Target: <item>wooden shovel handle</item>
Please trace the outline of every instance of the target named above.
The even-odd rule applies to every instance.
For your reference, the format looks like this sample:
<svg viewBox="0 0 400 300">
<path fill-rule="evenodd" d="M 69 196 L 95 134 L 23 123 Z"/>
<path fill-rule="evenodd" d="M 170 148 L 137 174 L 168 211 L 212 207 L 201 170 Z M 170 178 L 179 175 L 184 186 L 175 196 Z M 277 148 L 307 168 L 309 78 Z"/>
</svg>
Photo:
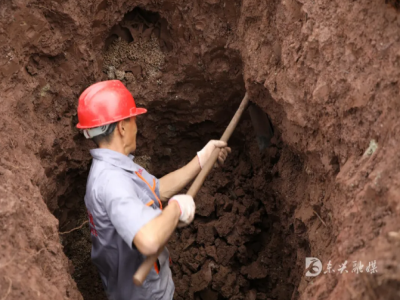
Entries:
<svg viewBox="0 0 400 300">
<path fill-rule="evenodd" d="M 217 161 L 220 150 L 220 148 L 215 148 L 210 157 L 194 181 L 186 194 L 191 196 L 194 198 L 200 189 L 204 182 L 207 176 L 212 169 L 216 161 Z M 141 286 L 157 260 L 158 257 L 164 249 L 165 245 L 163 245 L 160 249 L 155 255 L 149 256 L 144 261 L 139 267 L 133 277 L 133 281 L 136 286 Z M 237 125 L 243 113 L 246 109 L 248 105 L 249 101 L 247 92 L 234 116 L 225 131 L 220 140 L 227 142 L 231 136 Z"/>
<path fill-rule="evenodd" d="M 192 184 L 187 193 L 187 195 L 191 195 L 194 198 L 199 190 L 203 184 L 206 178 L 212 169 L 216 161 L 217 161 L 220 150 L 220 148 L 215 148 L 210 157 Z M 225 142 L 229 142 L 228 141 L 235 129 L 243 113 L 246 109 L 248 105 L 249 101 L 247 92 L 241 103 L 239 107 L 229 124 L 225 131 L 220 140 Z"/>
</svg>

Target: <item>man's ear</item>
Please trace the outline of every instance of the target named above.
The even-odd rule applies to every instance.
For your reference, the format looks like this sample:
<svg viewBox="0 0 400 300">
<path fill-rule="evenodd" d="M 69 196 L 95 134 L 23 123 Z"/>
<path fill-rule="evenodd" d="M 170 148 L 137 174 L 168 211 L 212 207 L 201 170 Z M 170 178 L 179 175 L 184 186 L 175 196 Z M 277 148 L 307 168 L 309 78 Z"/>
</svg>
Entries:
<svg viewBox="0 0 400 300">
<path fill-rule="evenodd" d="M 118 130 L 121 136 L 124 136 L 126 132 L 125 129 L 125 125 L 123 121 L 119 121 L 117 125 Z"/>
</svg>

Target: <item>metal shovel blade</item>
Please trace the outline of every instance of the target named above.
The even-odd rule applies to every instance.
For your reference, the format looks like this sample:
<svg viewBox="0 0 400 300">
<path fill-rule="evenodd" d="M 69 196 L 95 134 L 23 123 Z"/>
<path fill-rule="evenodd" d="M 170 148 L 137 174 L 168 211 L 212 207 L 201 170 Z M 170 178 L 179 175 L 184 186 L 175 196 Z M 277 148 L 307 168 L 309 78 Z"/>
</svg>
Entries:
<svg viewBox="0 0 400 300">
<path fill-rule="evenodd" d="M 250 104 L 248 109 L 249 111 L 254 130 L 255 130 L 257 142 L 260 150 L 261 151 L 269 147 L 271 143 L 271 139 L 274 134 L 273 128 L 268 116 L 255 104 Z"/>
</svg>

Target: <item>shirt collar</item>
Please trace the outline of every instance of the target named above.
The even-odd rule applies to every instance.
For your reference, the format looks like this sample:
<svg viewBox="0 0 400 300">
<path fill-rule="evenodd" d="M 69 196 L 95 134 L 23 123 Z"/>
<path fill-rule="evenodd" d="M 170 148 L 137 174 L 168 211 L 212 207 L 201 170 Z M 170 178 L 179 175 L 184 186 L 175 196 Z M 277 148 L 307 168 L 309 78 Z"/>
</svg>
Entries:
<svg viewBox="0 0 400 300">
<path fill-rule="evenodd" d="M 89 150 L 93 158 L 99 160 L 104 161 L 122 169 L 133 172 L 137 171 L 138 169 L 134 162 L 133 163 L 134 156 L 130 154 L 127 156 L 121 153 L 108 149 L 100 148 Z"/>
</svg>

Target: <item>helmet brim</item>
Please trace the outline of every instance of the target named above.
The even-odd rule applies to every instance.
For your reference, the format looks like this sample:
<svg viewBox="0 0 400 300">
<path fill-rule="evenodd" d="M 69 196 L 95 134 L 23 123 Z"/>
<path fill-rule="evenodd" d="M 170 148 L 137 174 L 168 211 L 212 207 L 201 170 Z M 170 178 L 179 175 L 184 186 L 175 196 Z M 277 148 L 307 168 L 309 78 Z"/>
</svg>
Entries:
<svg viewBox="0 0 400 300">
<path fill-rule="evenodd" d="M 96 127 L 98 127 L 106 125 L 123 120 L 124 119 L 136 116 L 143 114 L 145 114 L 147 111 L 147 109 L 143 108 L 135 108 L 137 109 L 132 109 L 130 115 L 119 119 L 113 120 L 111 122 L 107 122 L 103 124 L 101 124 L 97 126 Z M 95 127 L 83 126 L 79 123 L 75 126 L 79 129 L 86 129 L 95 128 Z"/>
<path fill-rule="evenodd" d="M 132 116 L 130 117 L 140 115 L 146 113 L 147 111 L 147 109 L 143 108 L 136 108 L 136 109 L 134 113 L 135 114 L 130 115 Z"/>
</svg>

